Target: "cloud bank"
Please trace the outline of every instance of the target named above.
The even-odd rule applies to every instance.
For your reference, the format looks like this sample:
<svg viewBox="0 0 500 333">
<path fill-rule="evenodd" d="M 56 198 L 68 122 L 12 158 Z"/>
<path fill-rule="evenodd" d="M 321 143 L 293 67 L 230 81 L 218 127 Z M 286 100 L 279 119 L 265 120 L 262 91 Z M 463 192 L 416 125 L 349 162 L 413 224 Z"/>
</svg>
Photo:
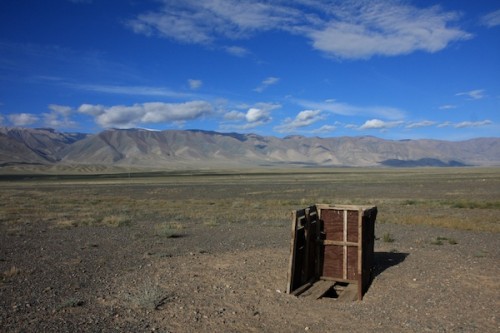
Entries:
<svg viewBox="0 0 500 333">
<path fill-rule="evenodd" d="M 377 55 L 384 56 L 394 56 L 420 51 L 434 53 L 447 47 L 450 43 L 471 38 L 473 36 L 454 24 L 461 16 L 456 12 L 446 11 L 438 6 L 423 8 L 413 6 L 405 2 L 396 0 L 378 1 L 334 1 L 330 2 L 297 0 L 286 2 L 281 1 L 273 2 L 258 0 L 208 0 L 204 1 L 190 0 L 179 1 L 163 0 L 159 10 L 142 13 L 127 23 L 135 33 L 172 39 L 182 43 L 209 45 L 220 45 L 225 40 L 238 40 L 251 37 L 267 31 L 284 31 L 288 33 L 305 37 L 313 48 L 330 56 L 342 59 L 367 59 Z M 494 12 L 484 18 L 485 25 L 492 26 L 497 24 L 498 14 Z M 248 50 L 232 47 L 225 50 L 238 56 L 246 54 Z"/>
<path fill-rule="evenodd" d="M 129 128 L 136 127 L 140 124 L 148 124 L 172 122 L 182 122 L 199 118 L 212 112 L 213 108 L 210 103 L 203 101 L 192 101 L 184 103 L 170 103 L 154 102 L 130 105 L 132 106 L 119 105 L 108 107 L 101 105 L 83 104 L 77 109 L 81 113 L 86 114 L 94 117 L 96 123 L 102 127 L 107 128 L 111 127 L 116 128 Z"/>
</svg>

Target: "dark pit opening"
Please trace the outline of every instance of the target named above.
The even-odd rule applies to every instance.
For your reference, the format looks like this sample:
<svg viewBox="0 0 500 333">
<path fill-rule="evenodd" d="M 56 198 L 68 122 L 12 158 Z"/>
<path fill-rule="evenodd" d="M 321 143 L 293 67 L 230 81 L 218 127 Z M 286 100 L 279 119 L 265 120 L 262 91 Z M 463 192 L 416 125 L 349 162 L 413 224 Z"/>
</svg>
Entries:
<svg viewBox="0 0 500 333">
<path fill-rule="evenodd" d="M 348 285 L 348 283 L 337 282 L 335 285 L 330 288 L 323 294 L 322 298 L 328 298 L 337 299 L 339 296 L 344 290 Z"/>
</svg>

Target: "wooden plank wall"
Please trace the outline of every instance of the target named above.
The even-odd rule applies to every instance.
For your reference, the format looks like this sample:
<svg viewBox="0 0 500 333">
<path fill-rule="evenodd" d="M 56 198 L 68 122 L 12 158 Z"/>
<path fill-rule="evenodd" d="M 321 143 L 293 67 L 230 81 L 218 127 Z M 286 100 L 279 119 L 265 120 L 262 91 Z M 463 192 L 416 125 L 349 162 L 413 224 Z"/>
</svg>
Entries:
<svg viewBox="0 0 500 333">
<path fill-rule="evenodd" d="M 322 274 L 321 279 L 334 280 L 341 282 L 353 283 L 357 285 L 358 293 L 358 299 L 362 300 L 362 295 L 366 292 L 373 277 L 374 253 L 374 227 L 377 211 L 377 207 L 349 206 L 339 206 L 317 205 L 321 224 L 322 222 L 325 235 L 322 266 Z"/>
<path fill-rule="evenodd" d="M 319 235 L 321 231 L 316 206 L 312 206 L 305 209 L 299 210 L 292 213 L 292 233 L 290 262 L 287 285 L 287 292 L 291 293 L 295 290 L 308 282 L 312 282 L 318 279 L 320 275 L 320 268 L 319 261 L 322 256 L 320 244 L 318 244 Z"/>
<path fill-rule="evenodd" d="M 373 278 L 374 262 L 374 252 L 375 230 L 375 223 L 378 211 L 376 207 L 374 207 L 363 211 L 362 222 L 362 235 L 361 239 L 363 252 L 362 253 L 362 260 L 363 264 L 362 269 L 362 289 L 361 293 L 363 294 L 367 291 L 370 284 Z"/>
</svg>

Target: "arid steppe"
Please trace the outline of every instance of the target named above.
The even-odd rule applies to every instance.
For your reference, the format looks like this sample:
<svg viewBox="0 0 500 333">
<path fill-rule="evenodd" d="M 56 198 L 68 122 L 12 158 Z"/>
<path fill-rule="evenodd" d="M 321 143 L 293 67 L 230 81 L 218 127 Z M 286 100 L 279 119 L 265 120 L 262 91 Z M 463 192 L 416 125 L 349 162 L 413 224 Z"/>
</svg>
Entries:
<svg viewBox="0 0 500 333">
<path fill-rule="evenodd" d="M 500 328 L 500 246 L 500 170 L 496 168 L 449 168 L 389 169 L 325 168 L 321 169 L 272 169 L 108 174 L 94 175 L 1 175 L 0 180 L 0 326 L 2 332 L 288 332 L 425 332 L 497 332 Z M 375 248 L 375 277 L 362 302 L 342 303 L 332 299 L 308 300 L 285 294 L 290 247 L 290 212 L 315 203 L 376 205 L 378 209 Z"/>
</svg>

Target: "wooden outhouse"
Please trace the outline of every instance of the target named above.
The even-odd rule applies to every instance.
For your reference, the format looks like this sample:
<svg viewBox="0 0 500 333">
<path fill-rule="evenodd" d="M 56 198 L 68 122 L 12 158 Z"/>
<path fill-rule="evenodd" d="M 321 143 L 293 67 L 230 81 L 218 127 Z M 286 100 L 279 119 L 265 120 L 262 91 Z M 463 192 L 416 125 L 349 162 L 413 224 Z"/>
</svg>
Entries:
<svg viewBox="0 0 500 333">
<path fill-rule="evenodd" d="M 377 207 L 346 205 L 330 205 L 318 204 L 292 213 L 292 233 L 290 263 L 288 275 L 287 292 L 296 296 L 317 298 L 328 297 L 342 299 L 354 299 L 361 300 L 373 277 L 374 255 L 374 229 L 377 212 Z"/>
</svg>

